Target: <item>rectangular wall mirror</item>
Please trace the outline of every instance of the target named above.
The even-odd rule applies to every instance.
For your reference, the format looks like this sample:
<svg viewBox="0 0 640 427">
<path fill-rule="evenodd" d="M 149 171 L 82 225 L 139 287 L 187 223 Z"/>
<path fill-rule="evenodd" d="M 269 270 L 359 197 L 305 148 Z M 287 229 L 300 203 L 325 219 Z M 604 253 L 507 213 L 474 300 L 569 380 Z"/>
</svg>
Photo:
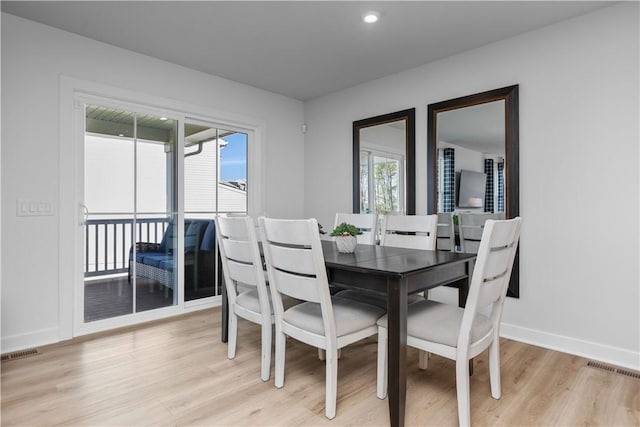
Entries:
<svg viewBox="0 0 640 427">
<path fill-rule="evenodd" d="M 445 217 L 453 215 L 457 250 L 469 252 L 476 250 L 481 228 L 466 240 L 465 229 L 470 236 L 472 228 L 460 223 L 463 218 L 473 224 L 484 218 L 489 219 L 513 218 L 519 215 L 519 161 L 518 85 L 506 87 L 428 105 L 428 155 L 427 164 L 429 196 L 428 201 L 428 212 Z M 519 258 L 517 254 L 507 296 L 519 297 Z"/>
<path fill-rule="evenodd" d="M 353 213 L 376 213 L 381 215 L 388 213 L 415 214 L 415 108 L 360 120 L 353 122 Z"/>
</svg>

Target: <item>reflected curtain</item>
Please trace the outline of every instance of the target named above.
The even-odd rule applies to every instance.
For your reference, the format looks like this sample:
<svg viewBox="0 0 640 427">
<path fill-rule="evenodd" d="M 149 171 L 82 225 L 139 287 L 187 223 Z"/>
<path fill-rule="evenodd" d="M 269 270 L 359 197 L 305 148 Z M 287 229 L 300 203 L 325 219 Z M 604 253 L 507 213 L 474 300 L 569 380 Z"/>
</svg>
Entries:
<svg viewBox="0 0 640 427">
<path fill-rule="evenodd" d="M 484 159 L 484 171 L 486 175 L 486 185 L 484 205 L 484 212 L 494 213 L 494 163 L 493 159 Z"/>
<path fill-rule="evenodd" d="M 504 196 L 504 163 L 505 162 L 501 161 L 497 163 L 497 175 L 498 181 L 497 188 L 498 186 L 497 197 L 497 212 L 505 212 L 504 201 L 505 197 Z"/>
<path fill-rule="evenodd" d="M 443 212 L 453 212 L 455 205 L 455 150 L 452 148 L 445 148 L 443 151 L 444 162 L 443 171 Z"/>
</svg>

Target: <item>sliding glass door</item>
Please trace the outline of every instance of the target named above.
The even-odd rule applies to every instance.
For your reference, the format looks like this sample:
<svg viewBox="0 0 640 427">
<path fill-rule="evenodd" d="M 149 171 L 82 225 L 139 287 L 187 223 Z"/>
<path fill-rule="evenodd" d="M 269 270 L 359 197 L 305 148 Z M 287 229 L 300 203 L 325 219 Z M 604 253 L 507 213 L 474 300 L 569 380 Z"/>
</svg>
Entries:
<svg viewBox="0 0 640 427">
<path fill-rule="evenodd" d="M 184 127 L 185 142 L 184 147 L 184 225 L 190 240 L 185 239 L 185 274 L 184 281 L 185 302 L 218 295 L 220 291 L 217 285 L 217 259 L 214 217 L 219 213 L 247 214 L 247 134 L 196 121 L 187 121 Z"/>
<path fill-rule="evenodd" d="M 251 189 L 249 166 L 254 146 L 255 130 L 235 127 L 201 119 L 188 118 L 184 113 L 87 94 L 78 94 L 75 99 L 75 118 L 78 134 L 76 165 L 78 174 L 76 199 L 80 205 L 81 217 L 75 224 L 76 251 L 74 256 L 78 281 L 75 288 L 74 333 L 80 335 L 165 317 L 197 308 L 211 307 L 219 303 L 221 294 L 215 219 L 218 214 L 247 214 L 249 204 L 258 199 Z"/>
<path fill-rule="evenodd" d="M 177 304 L 177 279 L 179 254 L 177 194 L 177 157 L 178 121 L 164 117 L 98 105 L 84 104 L 84 197 L 83 206 L 85 211 L 83 256 L 84 274 L 84 323 L 146 311 Z"/>
</svg>

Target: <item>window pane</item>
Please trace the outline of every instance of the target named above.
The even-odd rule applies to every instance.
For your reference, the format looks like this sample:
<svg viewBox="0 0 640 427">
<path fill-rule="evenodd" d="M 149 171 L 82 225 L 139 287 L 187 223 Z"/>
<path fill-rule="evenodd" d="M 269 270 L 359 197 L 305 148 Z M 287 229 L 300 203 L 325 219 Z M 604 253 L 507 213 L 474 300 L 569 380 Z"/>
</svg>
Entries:
<svg viewBox="0 0 640 427">
<path fill-rule="evenodd" d="M 220 173 L 218 209 L 219 212 L 234 212 L 247 213 L 247 135 L 243 133 L 230 132 L 221 130 L 220 132 L 225 136 L 220 140 Z"/>
<path fill-rule="evenodd" d="M 134 113 L 98 106 L 86 105 L 85 127 L 84 202 L 90 213 L 133 212 L 134 208 L 134 142 L 132 138 L 134 133 Z"/>
<path fill-rule="evenodd" d="M 216 245 L 213 220 L 216 213 L 222 212 L 247 213 L 247 153 L 248 135 L 219 128 L 192 124 L 185 124 L 184 175 L 185 235 L 185 300 L 187 301 L 219 294 L 215 278 L 215 255 Z M 194 241 L 192 247 L 188 247 L 189 238 Z"/>
<path fill-rule="evenodd" d="M 186 124 L 185 129 L 184 170 L 184 198 L 185 214 L 216 211 L 218 155 L 217 144 L 218 130 L 215 128 Z"/>
<path fill-rule="evenodd" d="M 176 212 L 176 206 L 174 170 L 175 159 L 174 155 L 177 136 L 177 121 L 148 115 L 137 115 L 136 122 L 137 126 L 136 141 L 137 176 L 137 213 L 151 212 L 164 213 Z"/>
</svg>

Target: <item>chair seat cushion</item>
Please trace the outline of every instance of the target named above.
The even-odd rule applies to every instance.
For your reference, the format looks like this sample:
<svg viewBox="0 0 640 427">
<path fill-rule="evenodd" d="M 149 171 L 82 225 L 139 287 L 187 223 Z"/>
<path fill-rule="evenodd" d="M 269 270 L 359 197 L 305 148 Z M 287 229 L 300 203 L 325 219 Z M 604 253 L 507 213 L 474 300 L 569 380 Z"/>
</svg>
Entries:
<svg viewBox="0 0 640 427">
<path fill-rule="evenodd" d="M 333 296 L 332 299 L 333 312 L 336 326 L 336 333 L 338 337 L 359 331 L 368 327 L 376 325 L 376 321 L 385 313 L 385 310 L 375 306 L 361 302 Z M 284 316 L 284 321 L 294 326 L 319 335 L 325 335 L 320 304 L 308 302 L 304 302 L 285 311 Z"/>
<path fill-rule="evenodd" d="M 144 259 L 147 257 L 152 257 L 160 255 L 161 256 L 166 256 L 166 254 L 157 252 L 136 252 L 136 262 L 140 263 L 144 263 Z"/>
<path fill-rule="evenodd" d="M 457 347 L 458 333 L 462 320 L 464 309 L 449 304 L 445 304 L 429 300 L 424 300 L 408 306 L 407 323 L 407 332 L 408 336 L 415 337 L 423 340 L 447 345 L 453 347 Z M 492 330 L 492 324 L 488 317 L 478 313 L 474 322 L 471 333 L 471 343 L 477 341 Z M 378 325 L 387 328 L 387 317 L 386 315 L 378 320 Z"/>
<path fill-rule="evenodd" d="M 362 292 L 354 290 L 343 290 L 336 293 L 336 296 L 347 299 L 363 302 L 384 309 L 386 312 L 387 306 L 387 299 L 385 295 L 381 295 L 368 292 Z M 412 304 L 425 299 L 422 295 L 416 294 L 408 295 L 408 303 Z"/>
<path fill-rule="evenodd" d="M 172 265 L 173 257 L 174 256 L 161 253 L 157 253 L 153 254 L 147 253 L 143 258 L 141 262 L 147 265 L 158 268 L 163 268 L 167 261 Z"/>
<path fill-rule="evenodd" d="M 243 288 L 253 288 L 239 293 L 236 300 L 236 304 L 246 309 L 257 313 L 261 312 L 259 300 L 259 294 L 257 288 L 246 285 L 243 285 Z M 282 294 L 283 305 L 285 310 L 295 305 L 300 303 L 300 301 L 296 299 L 283 295 Z M 273 315 L 273 308 L 271 300 L 271 295 L 268 294 L 271 313 Z"/>
</svg>

